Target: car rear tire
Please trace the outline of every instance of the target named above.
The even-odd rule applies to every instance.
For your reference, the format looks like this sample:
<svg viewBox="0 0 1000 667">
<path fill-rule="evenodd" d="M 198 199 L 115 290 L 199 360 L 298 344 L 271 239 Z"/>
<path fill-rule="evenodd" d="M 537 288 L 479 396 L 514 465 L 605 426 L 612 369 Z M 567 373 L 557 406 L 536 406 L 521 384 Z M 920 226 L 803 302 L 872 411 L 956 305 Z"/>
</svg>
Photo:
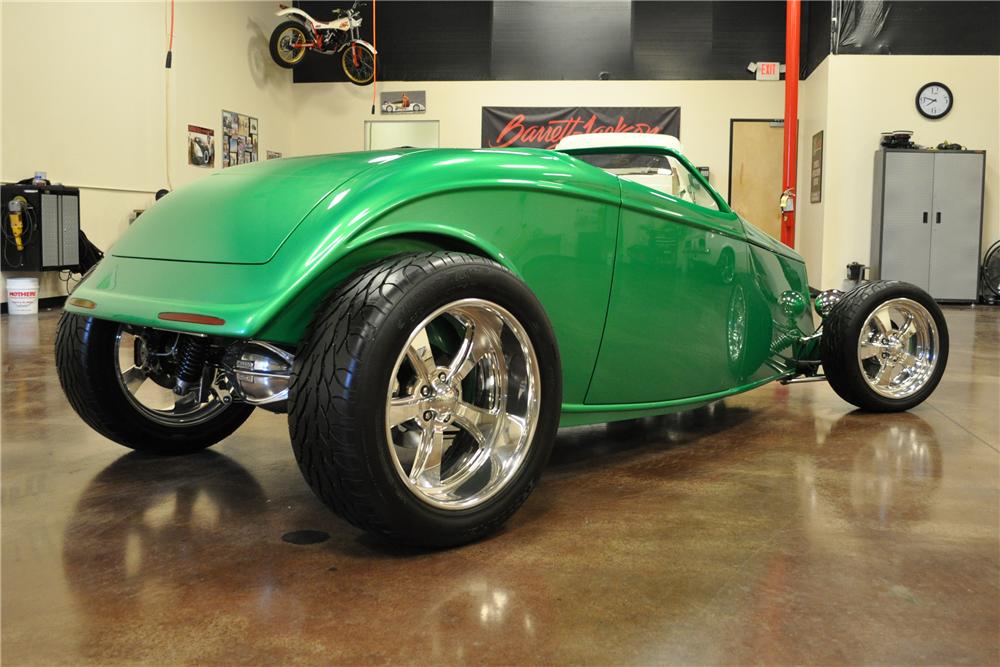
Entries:
<svg viewBox="0 0 1000 667">
<path fill-rule="evenodd" d="M 121 340 L 125 331 L 119 323 L 64 312 L 58 325 L 55 349 L 57 370 L 61 386 L 71 406 L 90 427 L 107 438 L 134 450 L 160 455 L 179 455 L 197 452 L 215 444 L 233 433 L 252 414 L 253 406 L 220 402 L 192 405 L 191 410 L 176 414 L 144 407 L 127 389 L 119 359 Z M 146 375 L 141 383 L 155 384 L 154 379 Z"/>
<path fill-rule="evenodd" d="M 561 412 L 561 370 L 554 334 L 540 303 L 526 285 L 498 264 L 474 255 L 449 251 L 395 256 L 358 273 L 336 290 L 318 310 L 295 359 L 289 398 L 289 425 L 295 457 L 309 486 L 336 513 L 358 527 L 399 542 L 436 549 L 474 541 L 497 529 L 519 508 L 534 487 L 549 456 Z"/>
<path fill-rule="evenodd" d="M 949 342 L 946 321 L 940 308 L 930 295 L 914 285 L 897 281 L 876 281 L 866 283 L 844 295 L 824 320 L 821 347 L 822 366 L 830 385 L 842 399 L 864 410 L 875 412 L 895 412 L 907 410 L 923 402 L 935 389 L 945 370 L 948 356 Z"/>
</svg>

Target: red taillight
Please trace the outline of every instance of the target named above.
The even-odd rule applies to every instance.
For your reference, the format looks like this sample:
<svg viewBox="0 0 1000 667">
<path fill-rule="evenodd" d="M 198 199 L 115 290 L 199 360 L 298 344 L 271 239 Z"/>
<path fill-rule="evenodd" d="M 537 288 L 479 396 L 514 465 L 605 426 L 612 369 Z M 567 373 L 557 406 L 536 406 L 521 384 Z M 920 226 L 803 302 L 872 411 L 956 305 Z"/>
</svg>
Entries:
<svg viewBox="0 0 1000 667">
<path fill-rule="evenodd" d="M 69 305 L 87 309 L 94 309 L 98 305 L 94 302 L 86 299 L 78 298 L 69 298 L 68 301 Z"/>
<path fill-rule="evenodd" d="M 158 314 L 158 318 L 162 320 L 173 321 L 206 325 L 225 325 L 225 320 L 213 316 L 189 313 L 171 312 L 162 312 Z"/>
</svg>

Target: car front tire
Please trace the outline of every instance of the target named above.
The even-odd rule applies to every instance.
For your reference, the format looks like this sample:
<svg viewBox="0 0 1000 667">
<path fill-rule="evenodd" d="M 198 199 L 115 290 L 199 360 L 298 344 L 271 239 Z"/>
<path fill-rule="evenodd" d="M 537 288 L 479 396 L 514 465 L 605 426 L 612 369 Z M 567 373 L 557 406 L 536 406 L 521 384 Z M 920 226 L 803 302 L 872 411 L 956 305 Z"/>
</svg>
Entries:
<svg viewBox="0 0 1000 667">
<path fill-rule="evenodd" d="M 834 307 L 824 321 L 821 348 L 822 365 L 830 385 L 841 398 L 864 410 L 874 412 L 895 412 L 909 410 L 922 402 L 934 391 L 945 371 L 949 349 L 947 325 L 941 309 L 930 295 L 914 285 L 898 281 L 875 281 L 866 283 L 846 294 Z"/>
</svg>

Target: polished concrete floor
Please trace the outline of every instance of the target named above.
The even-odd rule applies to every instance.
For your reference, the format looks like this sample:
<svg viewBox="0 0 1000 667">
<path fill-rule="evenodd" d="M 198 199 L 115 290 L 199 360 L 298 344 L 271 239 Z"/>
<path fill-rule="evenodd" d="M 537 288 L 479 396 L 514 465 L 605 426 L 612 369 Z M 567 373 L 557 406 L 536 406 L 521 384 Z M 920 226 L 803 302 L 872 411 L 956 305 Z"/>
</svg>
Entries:
<svg viewBox="0 0 1000 667">
<path fill-rule="evenodd" d="M 131 454 L 90 431 L 72 412 L 59 389 L 51 354 L 57 313 L 2 319 L 2 662 L 7 665 L 574 664 L 769 664 L 996 665 L 1000 659 L 1000 452 L 1000 308 L 947 309 L 952 342 L 950 366 L 936 395 L 909 414 L 871 415 L 854 412 L 824 384 L 768 386 L 706 409 L 653 421 L 638 431 L 600 426 L 562 431 L 543 483 L 501 533 L 479 544 L 439 553 L 398 550 L 368 538 L 331 515 L 310 493 L 293 462 L 283 417 L 260 412 L 229 440 L 198 456 L 165 460 Z M 327 532 L 330 539 L 314 544 L 290 544 L 283 535 L 302 530 Z"/>
</svg>

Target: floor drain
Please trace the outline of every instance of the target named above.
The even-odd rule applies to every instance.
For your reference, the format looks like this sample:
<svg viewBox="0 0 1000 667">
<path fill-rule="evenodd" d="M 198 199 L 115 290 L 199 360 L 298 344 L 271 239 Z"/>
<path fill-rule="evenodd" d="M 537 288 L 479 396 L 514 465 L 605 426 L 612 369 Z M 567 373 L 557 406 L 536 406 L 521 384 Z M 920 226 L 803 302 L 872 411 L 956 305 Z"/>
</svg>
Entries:
<svg viewBox="0 0 1000 667">
<path fill-rule="evenodd" d="M 299 530 L 288 532 L 282 535 L 282 540 L 289 543 L 297 545 L 304 545 L 320 543 L 329 539 L 330 535 L 326 532 L 314 530 Z"/>
</svg>

